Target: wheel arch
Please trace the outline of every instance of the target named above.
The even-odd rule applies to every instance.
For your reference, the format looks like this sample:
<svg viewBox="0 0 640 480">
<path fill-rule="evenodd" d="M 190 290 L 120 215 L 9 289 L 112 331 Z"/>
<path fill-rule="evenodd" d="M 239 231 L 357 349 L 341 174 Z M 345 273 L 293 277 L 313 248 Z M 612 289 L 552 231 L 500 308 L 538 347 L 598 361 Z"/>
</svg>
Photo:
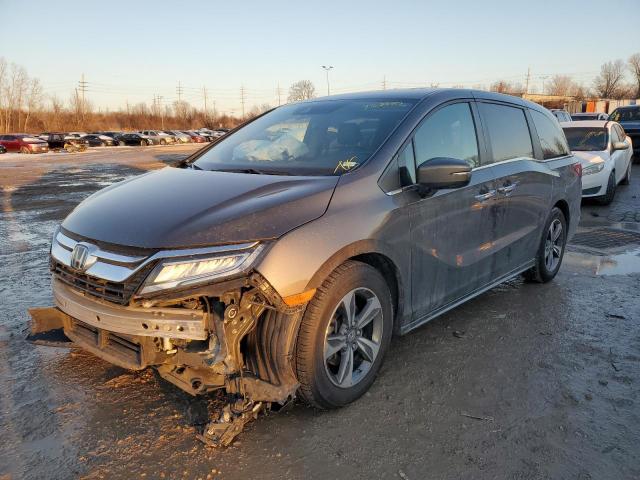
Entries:
<svg viewBox="0 0 640 480">
<path fill-rule="evenodd" d="M 556 207 L 560 209 L 564 215 L 567 226 L 568 229 L 571 224 L 571 217 L 569 205 L 566 200 L 562 199 L 560 199 L 555 203 L 553 207 L 555 208 Z"/>
<path fill-rule="evenodd" d="M 392 305 L 395 319 L 394 330 L 398 331 L 399 324 L 398 320 L 403 317 L 405 297 L 403 293 L 405 283 L 400 272 L 399 265 L 388 251 L 380 242 L 363 240 L 344 247 L 329 258 L 316 272 L 307 284 L 306 290 L 318 288 L 331 273 L 342 264 L 349 260 L 358 261 L 370 265 L 381 273 L 389 288 L 392 298 Z"/>
</svg>

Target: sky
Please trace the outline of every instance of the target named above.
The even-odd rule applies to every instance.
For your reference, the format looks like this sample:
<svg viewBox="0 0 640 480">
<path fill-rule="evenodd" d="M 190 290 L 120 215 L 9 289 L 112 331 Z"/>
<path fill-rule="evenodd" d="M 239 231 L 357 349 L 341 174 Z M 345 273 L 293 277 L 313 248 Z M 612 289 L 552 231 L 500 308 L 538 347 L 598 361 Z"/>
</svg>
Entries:
<svg viewBox="0 0 640 480">
<path fill-rule="evenodd" d="M 46 94 L 68 99 L 83 74 L 87 85 L 87 99 L 97 108 L 119 109 L 128 103 L 151 102 L 155 94 L 168 104 L 176 100 L 178 81 L 183 88 L 182 98 L 201 108 L 204 102 L 203 88 L 207 89 L 208 108 L 232 114 L 241 114 L 241 86 L 245 93 L 245 108 L 266 103 L 278 105 L 278 85 L 284 103 L 290 84 L 306 78 L 314 83 L 319 96 L 327 93 L 326 75 L 321 65 L 330 65 L 331 93 L 381 89 L 385 80 L 387 88 L 423 86 L 486 85 L 501 79 L 524 84 L 529 68 L 531 88 L 540 90 L 543 82 L 555 74 L 567 74 L 589 86 L 604 61 L 623 59 L 640 50 L 640 29 L 628 23 L 630 18 L 640 18 L 640 0 L 489 1 L 469 0 L 427 1 L 309 1 L 155 1 L 132 0 L 126 1 L 0 0 L 0 57 L 25 67 L 30 76 L 40 78 Z"/>
</svg>

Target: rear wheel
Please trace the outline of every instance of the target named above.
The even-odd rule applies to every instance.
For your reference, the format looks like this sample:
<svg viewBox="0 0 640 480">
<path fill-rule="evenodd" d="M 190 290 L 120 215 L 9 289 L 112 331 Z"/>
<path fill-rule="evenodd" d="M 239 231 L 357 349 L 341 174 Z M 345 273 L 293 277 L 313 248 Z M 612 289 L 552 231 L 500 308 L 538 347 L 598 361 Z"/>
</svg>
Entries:
<svg viewBox="0 0 640 480">
<path fill-rule="evenodd" d="M 20 153 L 25 154 L 29 154 L 30 152 L 30 150 L 26 147 L 21 147 L 20 149 Z"/>
<path fill-rule="evenodd" d="M 605 194 L 597 198 L 597 201 L 602 205 L 609 205 L 613 200 L 615 196 L 616 186 L 617 188 L 615 177 L 615 173 L 616 172 L 612 171 L 608 179 L 607 188 Z"/>
<path fill-rule="evenodd" d="M 296 345 L 296 370 L 302 398 L 311 405 L 320 408 L 336 408 L 349 404 L 365 393 L 373 383 L 381 365 L 392 336 L 393 311 L 390 291 L 383 277 L 375 268 L 360 262 L 348 261 L 336 269 L 321 286 L 307 308 L 302 321 Z"/>
<path fill-rule="evenodd" d="M 567 235 L 567 228 L 565 216 L 559 208 L 554 207 L 551 212 L 547 220 L 544 231 L 545 233 L 540 244 L 535 260 L 535 266 L 523 273 L 526 280 L 535 282 L 544 283 L 551 281 L 556 275 L 560 268 L 565 250 Z"/>
</svg>

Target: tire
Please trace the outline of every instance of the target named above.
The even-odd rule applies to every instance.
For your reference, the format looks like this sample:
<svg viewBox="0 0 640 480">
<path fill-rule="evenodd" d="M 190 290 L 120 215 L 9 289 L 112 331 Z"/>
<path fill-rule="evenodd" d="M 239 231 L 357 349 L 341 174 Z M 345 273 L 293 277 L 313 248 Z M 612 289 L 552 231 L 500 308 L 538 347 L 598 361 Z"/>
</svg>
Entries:
<svg viewBox="0 0 640 480">
<path fill-rule="evenodd" d="M 353 402 L 366 392 L 373 384 L 391 340 L 393 328 L 393 311 L 391 295 L 385 280 L 378 270 L 369 265 L 355 261 L 347 261 L 331 273 L 318 290 L 305 311 L 297 337 L 295 360 L 296 373 L 300 386 L 299 392 L 302 399 L 312 406 L 323 409 L 338 408 Z M 354 297 L 355 313 L 352 327 L 348 327 L 345 302 Z M 357 329 L 357 322 L 367 305 L 371 309 L 369 319 L 361 329 Z M 327 341 L 328 336 L 333 337 L 333 344 Z M 352 368 L 342 368 L 346 365 Z"/>
<path fill-rule="evenodd" d="M 621 184 L 624 185 L 628 185 L 631 183 L 631 179 L 632 159 L 630 159 L 628 167 L 624 178 L 622 179 Z"/>
<path fill-rule="evenodd" d="M 166 140 L 162 139 L 160 141 L 160 145 L 166 145 Z"/>
<path fill-rule="evenodd" d="M 29 154 L 30 152 L 28 148 L 26 147 L 21 147 L 20 149 L 20 153 L 25 154 Z"/>
<path fill-rule="evenodd" d="M 566 219 L 562 211 L 558 207 L 553 207 L 545 225 L 544 232 L 536 255 L 534 267 L 524 272 L 523 275 L 526 280 L 539 283 L 546 283 L 553 280 L 560 268 L 565 251 L 567 236 L 567 228 Z M 557 230 L 552 231 L 552 225 L 556 229 L 558 224 L 562 227 L 556 240 L 553 239 Z M 553 263 L 548 261 L 548 254 L 553 255 L 555 259 Z M 547 242 L 552 241 L 551 247 Z"/>
<path fill-rule="evenodd" d="M 145 140 L 141 140 L 140 145 L 141 146 L 147 146 L 148 144 L 149 143 Z"/>
<path fill-rule="evenodd" d="M 609 205 L 614 199 L 617 186 L 615 178 L 615 173 L 616 172 L 612 171 L 608 179 L 607 188 L 605 194 L 595 199 L 602 205 Z"/>
</svg>

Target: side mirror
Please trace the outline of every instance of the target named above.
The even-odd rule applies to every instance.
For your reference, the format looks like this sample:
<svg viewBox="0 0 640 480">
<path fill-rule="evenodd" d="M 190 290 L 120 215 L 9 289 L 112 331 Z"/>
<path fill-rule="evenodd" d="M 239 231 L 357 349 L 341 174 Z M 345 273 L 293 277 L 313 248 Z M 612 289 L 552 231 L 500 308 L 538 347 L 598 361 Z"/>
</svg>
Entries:
<svg viewBox="0 0 640 480">
<path fill-rule="evenodd" d="M 471 168 L 467 162 L 458 159 L 442 157 L 437 157 L 426 161 L 419 165 L 417 172 L 417 182 L 421 187 L 425 187 L 431 189 L 442 189 L 457 188 L 465 186 L 469 183 L 472 174 Z"/>
<path fill-rule="evenodd" d="M 627 142 L 623 141 L 624 142 L 614 142 L 612 146 L 613 151 L 618 150 L 625 150 L 629 148 L 629 144 Z"/>
</svg>

